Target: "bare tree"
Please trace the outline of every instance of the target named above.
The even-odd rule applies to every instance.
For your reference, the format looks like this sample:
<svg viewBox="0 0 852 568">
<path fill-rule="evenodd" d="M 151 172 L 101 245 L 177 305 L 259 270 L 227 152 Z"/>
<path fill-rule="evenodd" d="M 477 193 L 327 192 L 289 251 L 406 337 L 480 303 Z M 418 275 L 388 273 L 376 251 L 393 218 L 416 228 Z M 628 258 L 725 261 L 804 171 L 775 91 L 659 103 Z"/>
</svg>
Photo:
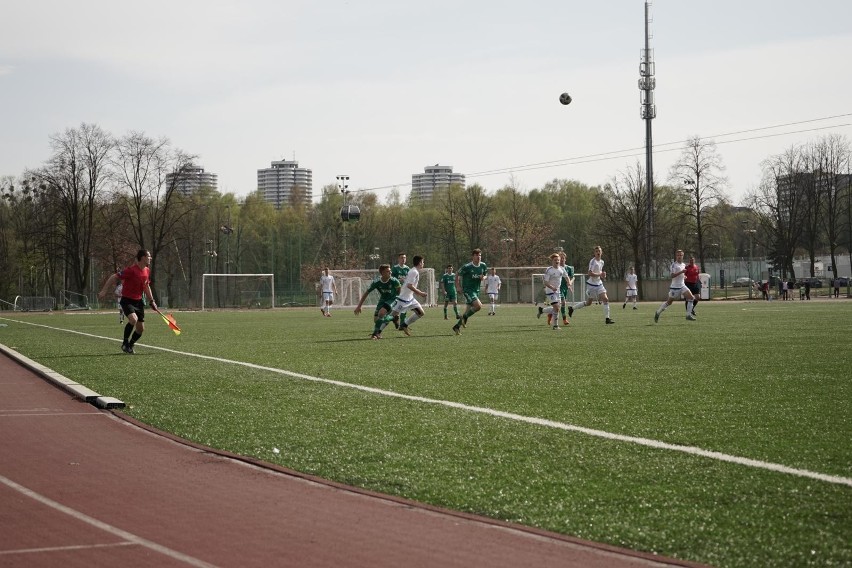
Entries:
<svg viewBox="0 0 852 568">
<path fill-rule="evenodd" d="M 124 190 L 129 212 L 129 220 L 139 248 L 148 249 L 153 257 L 151 269 L 153 282 L 156 272 L 157 256 L 170 242 L 172 232 L 181 217 L 190 213 L 190 208 L 178 208 L 175 203 L 182 198 L 178 188 L 184 173 L 192 167 L 195 157 L 172 147 L 167 138 L 155 140 L 139 132 L 131 132 L 117 142 L 114 163 L 120 188 Z"/>
<path fill-rule="evenodd" d="M 51 225 L 52 232 L 64 250 L 66 281 L 64 285 L 72 291 L 83 294 L 88 288 L 88 278 L 90 267 L 95 220 L 98 203 L 109 175 L 109 160 L 114 144 L 112 137 L 97 126 L 84 123 L 77 129 L 67 129 L 64 133 L 51 136 L 52 155 L 45 166 L 30 173 L 50 195 L 54 204 L 58 206 L 59 219 Z"/>
<path fill-rule="evenodd" d="M 697 239 L 700 266 L 703 272 L 705 264 L 705 250 L 704 246 L 705 234 L 708 228 L 704 214 L 706 209 L 714 206 L 725 199 L 725 191 L 728 181 L 722 174 L 725 168 L 713 142 L 703 140 L 697 136 L 688 140 L 678 161 L 672 167 L 668 179 L 676 188 L 682 184 L 688 193 L 689 215 L 694 220 Z"/>
<path fill-rule="evenodd" d="M 837 264 L 836 249 L 841 238 L 843 209 L 845 193 L 849 190 L 849 175 L 852 171 L 852 153 L 848 139 L 844 136 L 833 134 L 821 139 L 814 145 L 815 183 L 820 189 L 820 213 L 819 217 L 823 234 L 827 240 L 832 265 L 834 269 L 833 276 L 837 277 Z"/>
<path fill-rule="evenodd" d="M 637 161 L 632 168 L 613 177 L 610 182 L 604 186 L 601 201 L 599 226 L 591 228 L 598 234 L 606 237 L 610 243 L 624 243 L 629 250 L 630 259 L 626 264 L 632 262 L 640 279 L 642 274 L 649 275 L 648 268 L 642 260 L 649 257 L 643 249 L 648 221 L 648 193 L 646 187 L 646 177 L 642 165 Z"/>
<path fill-rule="evenodd" d="M 458 210 L 464 230 L 468 239 L 469 248 L 481 246 L 488 227 L 488 223 L 493 211 L 492 198 L 485 194 L 485 190 L 480 184 L 474 184 L 464 189 L 461 206 Z"/>
</svg>

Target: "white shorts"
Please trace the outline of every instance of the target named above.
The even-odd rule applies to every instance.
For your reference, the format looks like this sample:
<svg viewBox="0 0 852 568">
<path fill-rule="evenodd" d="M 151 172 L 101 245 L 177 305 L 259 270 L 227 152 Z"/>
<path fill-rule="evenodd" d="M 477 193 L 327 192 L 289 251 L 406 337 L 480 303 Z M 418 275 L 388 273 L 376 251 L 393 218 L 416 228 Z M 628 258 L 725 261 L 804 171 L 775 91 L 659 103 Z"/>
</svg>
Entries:
<svg viewBox="0 0 852 568">
<path fill-rule="evenodd" d="M 498 298 L 498 293 L 494 292 L 496 293 L 488 293 L 489 298 L 495 303 Z"/>
<path fill-rule="evenodd" d="M 409 300 L 404 300 L 398 297 L 393 303 L 391 307 L 392 311 L 397 313 L 401 313 L 417 309 L 423 311 L 422 307 L 418 300 L 413 298 Z"/>
<path fill-rule="evenodd" d="M 638 293 L 636 289 L 629 289 L 629 287 L 626 291 L 626 297 L 631 298 L 629 297 L 634 297 L 638 295 Z"/>
<path fill-rule="evenodd" d="M 546 289 L 545 296 L 546 296 L 546 300 L 548 304 L 561 303 L 561 294 L 559 290 L 553 291 L 549 289 Z"/>
<path fill-rule="evenodd" d="M 688 293 L 690 292 L 688 287 L 684 285 L 685 286 L 679 287 L 670 287 L 668 295 L 670 299 L 679 299 L 683 297 L 684 293 Z"/>
<path fill-rule="evenodd" d="M 324 292 L 326 291 L 322 292 L 324 302 L 333 303 L 334 299 L 334 295 L 333 292 Z"/>
<path fill-rule="evenodd" d="M 597 285 L 587 283 L 586 288 L 586 296 L 590 298 L 598 298 L 600 295 L 608 293 L 602 283 Z"/>
</svg>

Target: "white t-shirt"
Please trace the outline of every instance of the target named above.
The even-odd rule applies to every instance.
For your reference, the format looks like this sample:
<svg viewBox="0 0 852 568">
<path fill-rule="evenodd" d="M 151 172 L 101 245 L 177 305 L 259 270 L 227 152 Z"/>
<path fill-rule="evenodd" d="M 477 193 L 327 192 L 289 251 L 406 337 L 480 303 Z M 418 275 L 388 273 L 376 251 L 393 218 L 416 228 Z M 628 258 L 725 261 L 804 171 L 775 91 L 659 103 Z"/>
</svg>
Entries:
<svg viewBox="0 0 852 568">
<path fill-rule="evenodd" d="M 327 293 L 333 293 L 334 287 L 334 277 L 331 275 L 325 276 L 327 275 L 321 275 L 320 281 L 322 292 Z"/>
<path fill-rule="evenodd" d="M 677 276 L 672 278 L 672 281 L 670 287 L 672 289 L 679 289 L 685 287 L 685 275 L 686 274 L 682 273 Z M 670 273 L 672 274 L 683 271 L 686 267 L 685 263 L 674 261 L 670 268 Z"/>
<path fill-rule="evenodd" d="M 546 269 L 543 279 L 544 284 L 552 286 L 554 288 L 546 287 L 545 292 L 550 293 L 555 291 L 558 292 L 561 285 L 561 281 L 567 274 L 562 266 L 556 267 L 551 266 Z"/>
<path fill-rule="evenodd" d="M 419 282 L 419 272 L 415 267 L 411 267 L 403 282 L 399 296 L 400 300 L 409 301 L 414 298 L 414 291 L 409 286 L 409 284 L 416 288 Z"/>
<path fill-rule="evenodd" d="M 603 271 L 604 262 L 602 258 L 599 262 L 594 256 L 590 261 L 589 266 L 588 273 L 599 273 Z M 589 285 L 593 285 L 597 286 L 602 284 L 601 277 L 589 277 L 587 282 Z"/>
<path fill-rule="evenodd" d="M 488 294 L 495 294 L 499 293 L 499 290 L 501 281 L 499 275 L 488 275 L 486 279 L 486 289 Z"/>
<path fill-rule="evenodd" d="M 625 279 L 627 284 L 626 285 L 628 290 L 637 290 L 637 274 L 628 274 Z"/>
</svg>

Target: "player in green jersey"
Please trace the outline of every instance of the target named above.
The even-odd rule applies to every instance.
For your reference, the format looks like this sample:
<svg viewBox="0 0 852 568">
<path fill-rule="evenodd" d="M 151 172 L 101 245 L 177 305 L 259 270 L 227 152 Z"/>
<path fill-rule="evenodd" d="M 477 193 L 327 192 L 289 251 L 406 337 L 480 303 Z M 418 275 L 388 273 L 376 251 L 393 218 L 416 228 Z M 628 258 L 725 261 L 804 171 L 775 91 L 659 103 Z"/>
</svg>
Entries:
<svg viewBox="0 0 852 568">
<path fill-rule="evenodd" d="M 448 265 L 445 270 L 445 272 L 442 276 L 440 281 L 445 300 L 444 309 L 444 319 L 448 320 L 448 304 L 452 302 L 456 320 L 460 317 L 458 310 L 456 283 L 456 277 L 452 265 Z"/>
<path fill-rule="evenodd" d="M 391 267 L 391 276 L 397 279 L 401 284 L 405 279 L 410 269 L 410 267 L 406 265 L 406 261 L 407 257 L 405 253 L 400 252 L 398 255 L 398 263 Z M 398 321 L 394 320 L 394 326 L 398 329 L 400 325 L 404 325 L 405 321 L 406 313 L 401 313 Z"/>
<path fill-rule="evenodd" d="M 563 325 L 569 325 L 566 313 L 566 307 L 569 290 L 573 292 L 573 286 L 575 278 L 575 271 L 573 265 L 567 265 L 567 257 L 566 253 L 562 252 L 560 254 L 560 264 L 563 268 L 568 278 L 567 282 L 564 278 L 561 282 L 560 288 L 561 296 L 561 307 L 560 309 L 563 321 Z"/>
<path fill-rule="evenodd" d="M 380 278 L 371 284 L 361 297 L 358 304 L 354 310 L 355 315 L 361 314 L 361 308 L 369 293 L 375 290 L 379 292 L 380 296 L 374 312 L 374 329 L 370 339 L 376 340 L 381 338 L 381 325 L 385 316 L 391 312 L 391 305 L 399 293 L 401 285 L 398 279 L 391 276 L 391 268 L 389 264 L 381 264 L 378 269 L 380 274 Z"/>
<path fill-rule="evenodd" d="M 481 249 L 477 248 L 472 251 L 472 260 L 461 268 L 456 275 L 456 287 L 460 287 L 467 303 L 467 307 L 465 312 L 458 320 L 456 324 L 452 329 L 456 335 L 460 335 L 460 328 L 466 325 L 469 318 L 481 309 L 482 305 L 479 296 L 483 279 L 486 277 L 488 268 L 484 262 L 481 262 Z"/>
</svg>

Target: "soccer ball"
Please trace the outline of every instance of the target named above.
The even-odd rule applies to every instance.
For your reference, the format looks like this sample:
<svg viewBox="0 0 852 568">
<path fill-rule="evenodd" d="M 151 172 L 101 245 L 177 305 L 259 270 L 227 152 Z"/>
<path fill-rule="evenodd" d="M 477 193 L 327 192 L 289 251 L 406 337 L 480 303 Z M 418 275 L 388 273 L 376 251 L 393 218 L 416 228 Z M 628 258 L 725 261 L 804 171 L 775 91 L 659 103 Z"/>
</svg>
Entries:
<svg viewBox="0 0 852 568">
<path fill-rule="evenodd" d="M 562 93 L 559 97 L 559 100 L 561 104 L 566 105 L 570 104 L 572 101 L 572 99 L 569 93 L 565 92 L 566 93 Z"/>
</svg>

